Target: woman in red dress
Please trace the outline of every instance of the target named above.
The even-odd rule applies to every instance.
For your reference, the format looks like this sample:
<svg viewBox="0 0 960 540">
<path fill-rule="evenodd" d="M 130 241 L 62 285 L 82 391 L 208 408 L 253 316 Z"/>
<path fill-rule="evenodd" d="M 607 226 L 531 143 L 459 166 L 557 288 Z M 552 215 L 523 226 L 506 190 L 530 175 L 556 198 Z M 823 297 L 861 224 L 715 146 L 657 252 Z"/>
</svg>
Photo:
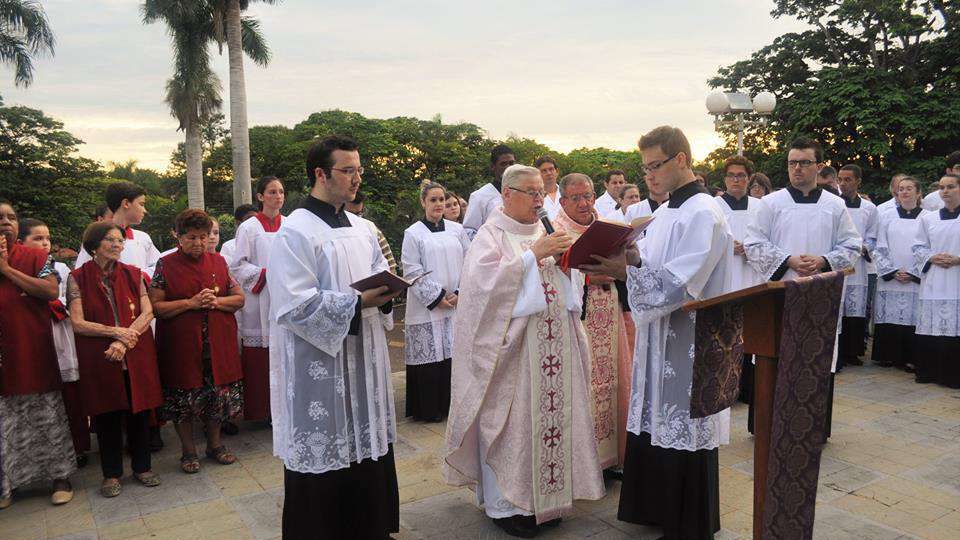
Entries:
<svg viewBox="0 0 960 540">
<path fill-rule="evenodd" d="M 164 399 L 160 416 L 174 422 L 182 445 L 181 469 L 188 474 L 199 472 L 200 465 L 193 437 L 193 419 L 204 421 L 207 441 L 206 456 L 224 465 L 234 463 L 236 459 L 220 442 L 220 423 L 240 414 L 243 404 L 243 385 L 239 356 L 237 326 L 234 313 L 245 304 L 242 289 L 230 275 L 225 260 L 219 254 L 207 252 L 208 239 L 213 222 L 203 210 L 187 209 L 176 217 L 179 250 L 160 259 L 150 286 L 149 296 L 158 319 L 157 328 L 158 356 Z"/>
<path fill-rule="evenodd" d="M 17 214 L 11 203 L 0 199 L 0 510 L 11 506 L 13 489 L 37 481 L 53 481 L 53 494 L 50 500 L 54 504 L 63 504 L 72 500 L 73 492 L 68 476 L 76 470 L 76 459 L 61 392 L 62 381 L 50 321 L 49 301 L 59 298 L 58 278 L 49 255 L 42 250 L 17 244 L 19 225 Z"/>
<path fill-rule="evenodd" d="M 83 247 L 93 258 L 70 274 L 67 285 L 68 304 L 75 334 L 80 373 L 80 402 L 86 415 L 94 419 L 101 456 L 102 482 L 101 493 L 105 498 L 120 495 L 123 470 L 123 445 L 122 430 L 125 423 L 134 476 L 143 486 L 154 487 L 160 484 L 160 478 L 151 471 L 150 432 L 150 411 L 162 403 L 154 339 L 150 324 L 153 319 L 153 312 L 141 269 L 118 261 L 124 245 L 124 231 L 111 221 L 90 224 L 83 234 Z"/>
</svg>

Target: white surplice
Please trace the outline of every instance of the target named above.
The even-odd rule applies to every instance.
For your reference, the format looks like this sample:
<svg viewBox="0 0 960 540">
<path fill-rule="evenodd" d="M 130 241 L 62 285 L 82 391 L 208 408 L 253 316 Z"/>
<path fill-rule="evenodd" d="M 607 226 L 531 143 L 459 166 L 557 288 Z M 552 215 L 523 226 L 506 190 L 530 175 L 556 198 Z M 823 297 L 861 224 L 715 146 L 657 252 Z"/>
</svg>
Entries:
<svg viewBox="0 0 960 540">
<path fill-rule="evenodd" d="M 602 195 L 595 200 L 594 206 L 598 214 L 601 218 L 605 218 L 609 214 L 616 211 L 617 202 L 606 190 Z"/>
<path fill-rule="evenodd" d="M 156 263 L 161 258 L 161 254 L 154 244 L 149 234 L 140 230 L 132 229 L 133 239 L 126 239 L 120 257 L 120 262 L 137 267 L 150 278 L 154 275 Z M 75 263 L 75 268 L 79 268 L 93 257 L 85 249 L 81 249 Z"/>
<path fill-rule="evenodd" d="M 492 183 L 488 183 L 471 193 L 468 202 L 467 211 L 463 221 L 463 227 L 471 240 L 479 229 L 486 221 L 493 211 L 503 205 L 502 193 Z"/>
<path fill-rule="evenodd" d="M 392 315 L 384 315 L 376 308 L 362 309 L 358 335 L 348 335 L 359 296 L 348 284 L 389 268 L 376 238 L 361 218 L 345 212 L 351 227 L 333 228 L 307 209 L 300 208 L 291 213 L 275 237 L 267 268 L 270 279 L 266 282 L 271 296 L 270 373 L 274 452 L 291 471 L 318 474 L 349 467 L 351 463 L 383 457 L 396 438 L 394 402 L 385 329 L 392 328 Z"/>
<path fill-rule="evenodd" d="M 689 451 L 712 449 L 729 442 L 729 409 L 704 418 L 690 419 L 690 405 L 695 344 L 695 312 L 685 312 L 680 308 L 685 302 L 713 297 L 730 291 L 733 250 L 733 237 L 716 201 L 694 182 L 678 189 L 674 194 L 684 198 L 677 208 L 661 205 L 640 246 L 641 267 L 628 267 L 628 298 L 636 328 L 632 390 L 627 429 L 633 434 L 650 433 L 652 446 Z"/>
<path fill-rule="evenodd" d="M 745 195 L 747 199 L 747 208 L 743 209 L 738 206 L 736 211 L 724 196 L 717 196 L 716 200 L 730 228 L 734 240 L 742 244 L 745 240 L 749 224 L 756 220 L 758 209 L 765 203 L 760 199 Z M 735 255 L 731 264 L 731 290 L 739 290 L 756 285 L 764 281 L 762 276 L 749 264 L 745 255 Z"/>
<path fill-rule="evenodd" d="M 942 198 L 940 195 L 939 190 L 934 190 L 925 196 L 921 204 L 924 209 L 933 212 L 937 211 L 945 206 Z"/>
<path fill-rule="evenodd" d="M 238 330 L 244 347 L 269 347 L 270 293 L 269 287 L 262 286 L 257 293 L 253 291 L 264 275 L 268 284 L 271 276 L 263 271 L 268 267 L 271 248 L 278 232 L 267 232 L 258 218 L 251 218 L 241 223 L 236 232 L 236 248 L 230 264 L 230 272 L 244 290 L 245 301 L 238 320 L 242 325 Z"/>
<path fill-rule="evenodd" d="M 235 257 L 236 249 L 236 237 L 223 243 L 220 249 L 219 254 L 224 258 L 228 265 L 231 265 Z"/>
<path fill-rule="evenodd" d="M 409 280 L 427 272 L 431 274 L 420 279 L 408 290 L 405 317 L 405 364 L 416 365 L 438 362 L 452 357 L 452 318 L 455 310 L 438 306 L 429 309 L 442 297 L 458 290 L 464 258 L 470 243 L 462 226 L 458 223 L 442 219 L 444 230 L 432 231 L 420 220 L 405 230 L 403 242 L 401 263 L 404 277 Z"/>
<path fill-rule="evenodd" d="M 73 382 L 79 379 L 78 359 L 76 350 L 75 339 L 71 319 L 68 317 L 60 321 L 52 320 L 53 338 L 63 382 Z M 59 277 L 59 301 L 67 308 L 66 290 L 68 278 L 71 271 L 67 265 L 59 262 L 54 262 L 54 267 Z"/>
<path fill-rule="evenodd" d="M 897 207 L 892 211 L 880 214 L 877 230 L 877 240 L 874 252 L 874 258 L 879 278 L 873 313 L 874 322 L 878 324 L 892 324 L 904 326 L 916 326 L 916 308 L 920 286 L 917 282 L 902 283 L 893 277 L 897 271 L 908 272 L 919 279 L 922 275 L 916 264 L 913 256 L 912 247 L 920 226 L 920 217 L 927 212 L 921 208 L 918 215 L 912 215 Z"/>
<path fill-rule="evenodd" d="M 960 266 L 945 268 L 930 263 L 930 257 L 943 252 L 960 257 L 960 218 L 954 217 L 950 220 L 946 214 L 946 208 L 941 210 L 927 213 L 919 218 L 920 222 L 912 249 L 916 265 L 920 269 L 922 281 L 919 294 L 916 334 L 932 336 L 960 336 Z"/>
<path fill-rule="evenodd" d="M 876 272 L 874 265 L 865 257 L 861 256 L 855 266 L 855 273 L 845 279 L 845 286 L 843 316 L 862 318 L 866 317 L 868 298 L 868 275 Z M 878 214 L 877 207 L 871 202 L 858 197 L 858 206 L 854 206 L 849 202 L 845 202 L 852 221 L 862 239 L 862 246 L 868 253 L 872 253 L 876 245 L 877 236 Z"/>
</svg>

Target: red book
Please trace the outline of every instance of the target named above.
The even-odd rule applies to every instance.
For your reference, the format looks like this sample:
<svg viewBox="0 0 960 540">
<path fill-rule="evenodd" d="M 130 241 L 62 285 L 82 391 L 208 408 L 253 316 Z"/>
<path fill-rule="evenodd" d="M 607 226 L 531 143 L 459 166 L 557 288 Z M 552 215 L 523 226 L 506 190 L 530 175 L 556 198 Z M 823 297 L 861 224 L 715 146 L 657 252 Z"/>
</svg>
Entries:
<svg viewBox="0 0 960 540">
<path fill-rule="evenodd" d="M 391 292 L 396 292 L 404 290 L 410 287 L 422 278 L 431 273 L 430 271 L 424 273 L 411 280 L 407 280 L 388 271 L 387 269 L 381 272 L 355 282 L 350 285 L 354 289 L 362 292 L 382 286 L 387 286 Z"/>
<path fill-rule="evenodd" d="M 634 242 L 652 221 L 653 217 L 637 218 L 629 225 L 597 220 L 574 242 L 562 257 L 561 264 L 564 268 L 578 268 L 583 265 L 598 263 L 591 255 L 609 257 L 617 253 L 630 242 Z"/>
</svg>

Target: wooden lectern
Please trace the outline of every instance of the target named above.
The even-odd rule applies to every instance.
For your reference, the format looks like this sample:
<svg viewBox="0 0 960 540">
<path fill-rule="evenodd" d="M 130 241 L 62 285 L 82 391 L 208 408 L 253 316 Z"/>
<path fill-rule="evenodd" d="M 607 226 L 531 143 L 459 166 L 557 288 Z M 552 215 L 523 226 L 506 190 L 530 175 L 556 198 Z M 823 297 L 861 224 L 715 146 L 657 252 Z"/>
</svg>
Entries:
<svg viewBox="0 0 960 540">
<path fill-rule="evenodd" d="M 753 395 L 755 440 L 754 444 L 753 525 L 753 539 L 759 540 L 762 531 L 764 499 L 766 494 L 767 475 L 771 441 L 773 404 L 777 373 L 777 360 L 780 344 L 785 285 L 781 280 L 762 284 L 698 302 L 689 302 L 683 306 L 684 311 L 692 311 L 729 303 L 737 303 L 742 305 L 744 325 L 743 332 L 744 354 L 756 354 L 754 397 Z"/>
</svg>

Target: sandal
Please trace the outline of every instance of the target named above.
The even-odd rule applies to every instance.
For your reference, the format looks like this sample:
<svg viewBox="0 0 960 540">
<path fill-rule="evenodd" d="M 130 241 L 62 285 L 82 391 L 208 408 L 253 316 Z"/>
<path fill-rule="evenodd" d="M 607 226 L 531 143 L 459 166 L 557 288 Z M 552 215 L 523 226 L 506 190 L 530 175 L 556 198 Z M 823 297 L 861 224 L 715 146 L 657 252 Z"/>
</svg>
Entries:
<svg viewBox="0 0 960 540">
<path fill-rule="evenodd" d="M 183 472 L 189 474 L 194 474 L 198 473 L 200 469 L 200 465 L 198 457 L 195 453 L 184 453 L 180 459 L 180 467 Z"/>
<path fill-rule="evenodd" d="M 151 471 L 149 471 L 139 474 L 134 474 L 134 476 L 143 486 L 148 487 L 156 487 L 160 485 L 161 481 L 159 476 Z"/>
<path fill-rule="evenodd" d="M 221 445 L 219 447 L 206 450 L 206 456 L 209 458 L 214 460 L 223 465 L 229 465 L 236 462 L 236 456 L 235 456 L 227 450 L 225 446 Z"/>
<path fill-rule="evenodd" d="M 105 478 L 102 483 L 100 490 L 101 495 L 106 498 L 110 498 L 117 497 L 121 492 L 121 484 L 119 478 Z"/>
</svg>

